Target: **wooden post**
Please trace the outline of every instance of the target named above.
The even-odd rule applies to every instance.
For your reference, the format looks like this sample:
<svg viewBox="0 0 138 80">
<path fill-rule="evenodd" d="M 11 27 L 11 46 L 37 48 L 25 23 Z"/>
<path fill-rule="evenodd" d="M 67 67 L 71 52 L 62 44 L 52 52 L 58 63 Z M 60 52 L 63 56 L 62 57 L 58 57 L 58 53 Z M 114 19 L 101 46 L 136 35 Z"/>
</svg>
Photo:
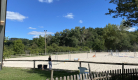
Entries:
<svg viewBox="0 0 138 80">
<path fill-rule="evenodd" d="M 89 72 L 90 80 L 94 80 L 92 78 L 91 72 L 91 69 L 89 63 L 88 64 Z"/>
<path fill-rule="evenodd" d="M 58 52 L 57 54 L 57 61 L 58 59 Z"/>
<path fill-rule="evenodd" d="M 96 55 L 96 50 L 95 52 L 95 57 Z"/>
<path fill-rule="evenodd" d="M 107 77 L 109 74 L 110 73 L 112 77 L 112 73 L 111 69 L 109 73 L 107 70 Z M 113 79 L 111 76 L 111 80 Z"/>
<path fill-rule="evenodd" d="M 43 30 L 45 31 L 45 56 L 46 54 L 46 34 L 47 30 Z"/>
<path fill-rule="evenodd" d="M 124 63 L 122 63 L 122 80 L 124 80 L 124 75 L 123 77 L 124 73 Z"/>
<path fill-rule="evenodd" d="M 69 51 L 68 53 L 68 61 L 69 59 Z"/>
<path fill-rule="evenodd" d="M 112 49 L 111 51 L 111 56 L 113 56 Z"/>
<path fill-rule="evenodd" d="M 34 61 L 34 70 L 35 68 L 35 59 Z"/>
<path fill-rule="evenodd" d="M 56 77 L 56 80 L 58 80 L 58 77 Z"/>
<path fill-rule="evenodd" d="M 133 78 L 132 73 L 132 69 L 130 69 L 131 77 L 131 79 L 129 80 L 132 80 L 132 76 Z"/>
<path fill-rule="evenodd" d="M 80 80 L 82 80 L 82 74 L 80 74 Z"/>
<path fill-rule="evenodd" d="M 81 67 L 81 62 L 79 62 L 79 66 Z"/>
<path fill-rule="evenodd" d="M 71 53 L 70 55 L 70 61 L 71 59 Z"/>
<path fill-rule="evenodd" d="M 66 80 L 66 76 L 64 76 L 64 80 Z"/>
<path fill-rule="evenodd" d="M 79 75 L 77 73 L 77 80 L 79 80 Z"/>
<path fill-rule="evenodd" d="M 70 76 L 67 76 L 67 80 L 70 80 L 69 77 Z"/>
<path fill-rule="evenodd" d="M 56 51 L 56 58 L 57 62 L 54 63 L 58 64 L 58 54 Z"/>
<path fill-rule="evenodd" d="M 60 80 L 62 80 L 62 77 L 60 77 Z"/>
<path fill-rule="evenodd" d="M 69 61 L 70 59 L 70 50 L 69 52 Z"/>
<path fill-rule="evenodd" d="M 51 70 L 51 80 L 53 80 L 53 70 Z"/>
<path fill-rule="evenodd" d="M 133 78 L 135 75 L 135 70 L 133 68 Z M 135 80 L 135 79 L 134 78 L 134 80 Z"/>
<path fill-rule="evenodd" d="M 57 59 L 57 51 L 56 53 L 56 61 Z M 59 62 L 54 62 L 57 64 Z"/>
<path fill-rule="evenodd" d="M 88 79 L 88 75 L 89 74 L 85 73 L 86 79 Z"/>
<path fill-rule="evenodd" d="M 136 56 L 136 51 L 134 49 L 134 59 Z"/>
<path fill-rule="evenodd" d="M 70 78 L 71 76 L 71 80 L 73 80 L 73 76 L 71 74 Z"/>
<path fill-rule="evenodd" d="M 117 55 L 117 49 L 116 51 L 116 57 Z"/>
</svg>

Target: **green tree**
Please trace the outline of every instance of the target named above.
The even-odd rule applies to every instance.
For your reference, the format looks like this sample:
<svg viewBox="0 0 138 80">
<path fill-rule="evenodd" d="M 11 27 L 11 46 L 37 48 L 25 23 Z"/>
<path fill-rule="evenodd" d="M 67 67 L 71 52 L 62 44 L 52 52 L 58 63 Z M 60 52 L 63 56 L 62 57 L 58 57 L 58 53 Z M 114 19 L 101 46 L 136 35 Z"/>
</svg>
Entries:
<svg viewBox="0 0 138 80">
<path fill-rule="evenodd" d="M 29 45 L 29 39 L 26 39 L 22 38 L 24 39 L 21 38 L 23 44 L 25 45 Z"/>
<path fill-rule="evenodd" d="M 29 43 L 32 45 L 34 43 L 38 45 L 38 42 L 39 38 L 33 38 L 33 40 L 29 40 Z"/>
<path fill-rule="evenodd" d="M 138 28 L 134 33 L 134 34 L 136 37 L 136 44 L 138 44 Z"/>
<path fill-rule="evenodd" d="M 4 42 L 6 43 L 9 39 L 9 35 L 7 38 L 6 36 Z"/>
<path fill-rule="evenodd" d="M 7 56 L 9 58 L 13 53 L 14 55 L 14 52 L 11 47 L 11 49 L 7 48 L 9 47 L 5 45 L 4 46 L 3 58 L 4 60 Z M 7 37 L 5 37 L 4 44 L 6 44 L 8 42 L 9 38 Z"/>
<path fill-rule="evenodd" d="M 125 21 L 124 19 L 123 19 L 120 24 L 120 26 L 118 26 L 119 31 L 124 32 L 122 31 L 126 31 L 130 29 L 130 26 L 126 26 L 124 25 Z"/>
<path fill-rule="evenodd" d="M 105 26 L 107 27 L 104 28 L 104 32 L 103 36 L 105 40 L 105 45 L 108 50 L 111 49 L 115 49 L 116 47 L 115 48 L 116 44 L 120 43 L 119 42 L 118 39 L 119 41 L 118 36 L 118 31 L 116 30 L 118 30 L 117 26 L 112 24 L 113 25 L 109 24 Z"/>
<path fill-rule="evenodd" d="M 22 40 L 19 39 L 14 41 L 13 49 L 16 55 L 17 54 L 23 54 L 24 52 L 24 43 L 23 45 Z"/>
<path fill-rule="evenodd" d="M 91 47 L 95 50 L 104 50 L 104 42 L 105 42 L 103 37 L 101 36 L 99 36 L 95 39 L 94 39 L 93 43 L 93 47 Z"/>
<path fill-rule="evenodd" d="M 79 42 L 77 38 L 74 36 L 70 38 L 70 42 L 69 43 L 71 47 L 75 47 L 78 46 Z"/>
<path fill-rule="evenodd" d="M 54 52 L 54 48 L 52 46 L 48 46 L 48 48 L 47 46 L 48 52 Z"/>
<path fill-rule="evenodd" d="M 94 31 L 95 32 L 99 35 L 102 36 L 103 34 L 103 28 L 95 28 Z"/>
<path fill-rule="evenodd" d="M 31 45 L 28 49 L 30 52 L 30 54 L 35 54 L 33 53 L 37 54 L 40 53 L 39 49 L 36 43 L 33 43 L 32 46 Z"/>
<path fill-rule="evenodd" d="M 56 32 L 54 37 L 52 37 L 51 43 L 54 43 L 58 45 L 60 44 L 60 33 L 58 32 Z"/>
<path fill-rule="evenodd" d="M 124 18 L 125 16 L 127 18 L 124 24 L 124 25 L 128 24 L 126 25 L 129 26 L 138 25 L 138 0 L 110 0 L 109 4 L 110 3 L 112 3 L 117 5 L 116 9 L 114 10 L 109 8 L 108 11 L 109 9 L 109 13 L 106 13 L 106 15 L 110 15 L 114 13 L 115 15 L 114 14 L 113 18 L 122 17 Z"/>
<path fill-rule="evenodd" d="M 43 38 L 40 34 L 39 36 L 38 43 L 38 47 L 42 49 L 46 48 L 45 47 L 45 41 L 44 36 Z"/>
<path fill-rule="evenodd" d="M 12 49 L 8 49 L 6 48 L 8 47 L 4 46 L 3 59 L 7 58 L 5 57 L 10 58 L 10 56 L 14 54 L 14 51 Z"/>
<path fill-rule="evenodd" d="M 53 47 L 53 52 L 58 52 L 59 50 L 59 48 L 57 44 L 53 43 L 51 46 Z"/>
<path fill-rule="evenodd" d="M 119 41 L 116 47 L 119 49 L 117 50 L 121 50 L 119 51 L 129 49 L 131 48 L 130 38 L 129 35 L 125 32 L 121 32 L 123 33 L 120 33 L 118 37 L 119 39 Z"/>
<path fill-rule="evenodd" d="M 50 35 L 47 35 L 46 39 L 46 43 L 49 47 L 50 46 L 52 42 L 51 41 L 54 36 Z"/>
</svg>

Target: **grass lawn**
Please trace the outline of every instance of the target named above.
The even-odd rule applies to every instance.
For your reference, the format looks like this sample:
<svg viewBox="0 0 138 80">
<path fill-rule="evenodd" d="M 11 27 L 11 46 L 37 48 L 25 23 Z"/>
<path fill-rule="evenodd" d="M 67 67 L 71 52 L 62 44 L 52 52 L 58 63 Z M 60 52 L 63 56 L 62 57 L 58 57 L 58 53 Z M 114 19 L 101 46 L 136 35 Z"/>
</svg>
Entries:
<svg viewBox="0 0 138 80">
<path fill-rule="evenodd" d="M 45 71 L 47 70 L 45 70 L 31 69 L 17 68 L 3 67 L 3 68 L 0 72 L 0 80 L 46 80 L 48 77 L 50 80 L 51 72 L 50 70 Z M 54 71 L 53 78 L 54 76 L 54 80 L 57 76 L 58 78 L 61 77 L 68 76 L 76 74 L 79 74 L 79 71 L 70 72 L 66 71 Z"/>
</svg>

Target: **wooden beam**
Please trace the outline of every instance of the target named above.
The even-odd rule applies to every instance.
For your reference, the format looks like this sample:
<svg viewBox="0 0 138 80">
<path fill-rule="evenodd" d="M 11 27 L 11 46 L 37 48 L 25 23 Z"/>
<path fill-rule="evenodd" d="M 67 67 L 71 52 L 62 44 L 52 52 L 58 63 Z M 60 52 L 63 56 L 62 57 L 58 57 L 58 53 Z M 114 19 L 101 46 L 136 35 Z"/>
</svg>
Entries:
<svg viewBox="0 0 138 80">
<path fill-rule="evenodd" d="M 69 61 L 63 60 L 52 60 L 52 62 L 75 62 L 88 63 L 99 64 L 103 64 L 116 65 L 123 65 L 121 64 L 125 65 L 138 66 L 138 63 L 119 63 L 105 62 L 99 62 L 85 61 L 77 61 L 67 60 Z M 5 61 L 34 61 L 32 60 L 2 60 Z M 49 61 L 47 60 L 34 60 L 37 61 Z"/>
</svg>

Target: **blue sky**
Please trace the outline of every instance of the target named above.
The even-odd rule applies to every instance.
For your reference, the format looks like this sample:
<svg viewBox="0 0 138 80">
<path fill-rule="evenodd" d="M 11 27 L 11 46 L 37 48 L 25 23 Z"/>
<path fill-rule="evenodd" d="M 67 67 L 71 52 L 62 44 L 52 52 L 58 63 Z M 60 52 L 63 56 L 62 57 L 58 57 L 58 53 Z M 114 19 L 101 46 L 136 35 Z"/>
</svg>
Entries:
<svg viewBox="0 0 138 80">
<path fill-rule="evenodd" d="M 54 35 L 54 33 L 62 31 L 66 29 L 73 29 L 77 26 L 83 27 L 84 25 L 87 29 L 88 27 L 97 28 L 95 27 L 104 28 L 108 23 L 120 25 L 120 23 L 122 20 L 122 18 L 112 18 L 112 15 L 105 15 L 106 12 L 108 12 L 108 8 L 110 8 L 115 9 L 116 5 L 112 4 L 109 3 L 109 0 L 8 0 L 7 4 L 7 8 L 6 27 L 5 37 L 9 36 L 9 38 L 26 38 L 31 40 L 34 38 L 39 36 L 40 35 L 44 36 L 44 30 L 47 30 L 47 34 L 51 34 Z M 132 31 L 138 29 L 136 26 L 134 27 L 133 27 L 129 30 Z"/>
</svg>

